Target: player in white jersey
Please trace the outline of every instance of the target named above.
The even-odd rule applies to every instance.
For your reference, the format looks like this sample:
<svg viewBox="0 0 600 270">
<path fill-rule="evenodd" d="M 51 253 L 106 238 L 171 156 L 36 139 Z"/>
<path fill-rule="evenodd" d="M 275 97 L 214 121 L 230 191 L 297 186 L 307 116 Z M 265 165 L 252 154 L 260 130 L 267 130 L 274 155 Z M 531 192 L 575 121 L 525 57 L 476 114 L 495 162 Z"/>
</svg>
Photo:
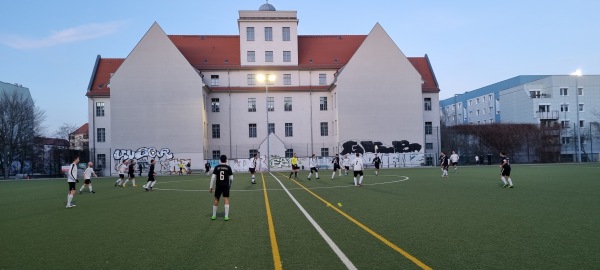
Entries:
<svg viewBox="0 0 600 270">
<path fill-rule="evenodd" d="M 73 162 L 70 166 L 69 170 L 67 173 L 67 179 L 69 187 L 69 191 L 67 199 L 67 203 L 66 208 L 71 208 L 77 206 L 73 203 L 72 202 L 73 198 L 76 191 L 76 183 L 80 181 L 77 180 L 77 165 L 79 162 L 79 157 L 74 157 Z"/>
<path fill-rule="evenodd" d="M 452 153 L 450 157 L 450 161 L 454 168 L 454 172 L 457 173 L 457 169 L 459 159 L 459 155 L 454 151 L 452 151 Z"/>
<path fill-rule="evenodd" d="M 84 172 L 84 185 L 82 185 L 79 191 L 79 194 L 81 194 L 84 188 L 87 187 L 89 188 L 89 193 L 95 193 L 92 186 L 91 179 L 92 175 L 96 177 L 97 177 L 96 173 L 94 171 L 92 162 L 88 162 L 88 166 Z"/>
<path fill-rule="evenodd" d="M 316 179 L 320 179 L 318 173 L 317 163 L 317 159 L 315 154 L 311 154 L 313 155 L 309 158 L 309 164 L 310 172 L 307 178 L 308 180 L 312 180 L 310 179 L 313 172 L 314 171 L 315 171 Z"/>
<path fill-rule="evenodd" d="M 127 168 L 126 161 L 128 160 L 123 160 L 122 162 L 117 168 L 119 176 L 114 185 L 115 187 L 117 186 L 122 187 L 122 185 L 124 181 L 125 173 L 125 169 Z"/>
<path fill-rule="evenodd" d="M 256 184 L 255 177 L 255 172 L 259 165 L 258 154 L 255 154 L 250 160 L 249 169 L 250 174 L 251 172 L 251 182 L 252 184 Z"/>
<path fill-rule="evenodd" d="M 343 161 L 344 173 L 346 175 L 348 175 L 348 171 L 350 170 L 350 157 L 349 159 L 348 155 L 347 153 L 344 157 Z"/>
<path fill-rule="evenodd" d="M 363 175 L 363 171 L 364 167 L 362 158 L 361 158 L 359 153 L 356 153 L 356 157 L 355 157 L 353 162 L 354 178 L 354 185 L 358 187 L 362 187 Z M 357 176 L 360 176 L 358 182 L 357 180 Z"/>
</svg>

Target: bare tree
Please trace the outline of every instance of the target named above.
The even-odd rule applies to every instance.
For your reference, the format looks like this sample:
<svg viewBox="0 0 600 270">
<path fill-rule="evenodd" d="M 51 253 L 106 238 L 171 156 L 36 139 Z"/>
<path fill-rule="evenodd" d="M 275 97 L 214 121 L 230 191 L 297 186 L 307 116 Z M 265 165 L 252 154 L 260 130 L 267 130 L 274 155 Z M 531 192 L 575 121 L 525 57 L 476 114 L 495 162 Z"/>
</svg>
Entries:
<svg viewBox="0 0 600 270">
<path fill-rule="evenodd" d="M 67 123 L 63 123 L 54 133 L 53 136 L 56 138 L 67 140 L 69 140 L 72 133 L 78 129 L 78 126 L 71 124 Z"/>
<path fill-rule="evenodd" d="M 4 178 L 9 178 L 10 166 L 16 161 L 20 161 L 19 171 L 16 173 L 24 173 L 25 160 L 33 160 L 34 150 L 34 137 L 38 135 L 43 129 L 41 125 L 45 117 L 44 112 L 36 108 L 33 100 L 19 92 L 15 91 L 5 91 L 0 94 L 0 169 Z"/>
</svg>

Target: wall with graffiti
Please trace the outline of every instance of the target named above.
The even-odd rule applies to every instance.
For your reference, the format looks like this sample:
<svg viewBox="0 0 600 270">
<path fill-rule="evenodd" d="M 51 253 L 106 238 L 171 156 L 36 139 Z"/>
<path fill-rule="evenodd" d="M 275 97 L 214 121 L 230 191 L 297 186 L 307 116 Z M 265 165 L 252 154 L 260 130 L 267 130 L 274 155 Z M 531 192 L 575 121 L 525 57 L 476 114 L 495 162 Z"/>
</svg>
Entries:
<svg viewBox="0 0 600 270">
<path fill-rule="evenodd" d="M 150 165 L 150 161 L 154 159 L 156 163 L 155 167 L 155 171 L 162 174 L 179 172 L 179 163 L 186 164 L 192 161 L 191 159 L 181 158 L 176 158 L 173 152 L 167 148 L 163 148 L 159 150 L 153 147 L 141 147 L 136 150 L 128 149 L 116 149 L 113 153 L 113 170 L 116 170 L 119 164 L 121 164 L 123 160 L 134 160 L 143 167 L 143 171 L 147 171 Z M 138 169 L 136 165 L 136 170 Z"/>
<path fill-rule="evenodd" d="M 411 167 L 422 166 L 424 162 L 424 155 L 421 153 L 378 153 L 378 155 L 382 161 L 382 168 L 388 168 Z M 290 170 L 291 166 L 290 158 L 276 156 L 272 156 L 269 163 L 270 170 L 281 171 Z M 234 172 L 247 172 L 251 161 L 250 159 L 235 159 L 233 160 L 229 160 L 229 164 L 232 168 Z M 328 170 L 334 169 L 332 163 L 333 157 L 317 157 L 317 165 L 319 169 Z M 372 168 L 375 155 L 375 153 L 366 153 L 361 155 L 363 162 L 367 168 Z M 308 170 L 309 158 L 307 157 L 297 158 L 301 169 Z M 266 155 L 260 156 L 260 163 L 258 171 L 267 171 L 267 164 Z M 343 162 L 343 158 L 347 157 L 350 163 L 356 157 L 354 153 L 341 156 L 341 162 Z M 219 164 L 219 160 L 207 160 L 211 166 L 211 168 Z"/>
</svg>

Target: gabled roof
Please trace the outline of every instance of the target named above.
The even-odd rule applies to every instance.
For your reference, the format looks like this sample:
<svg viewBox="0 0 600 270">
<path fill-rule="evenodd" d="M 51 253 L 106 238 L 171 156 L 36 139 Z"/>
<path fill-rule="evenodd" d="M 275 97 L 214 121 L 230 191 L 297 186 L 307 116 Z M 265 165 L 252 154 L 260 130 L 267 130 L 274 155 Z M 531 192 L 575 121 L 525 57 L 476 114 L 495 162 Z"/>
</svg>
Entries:
<svg viewBox="0 0 600 270">
<path fill-rule="evenodd" d="M 86 123 L 84 124 L 76 130 L 71 133 L 72 134 L 74 135 L 79 134 L 88 134 L 89 132 L 89 125 L 90 124 Z"/>
<path fill-rule="evenodd" d="M 264 66 L 241 66 L 240 53 L 240 35 L 167 35 L 170 39 L 192 66 L 199 70 L 250 69 L 264 69 Z M 340 69 L 347 63 L 368 35 L 300 35 L 298 39 L 298 66 L 268 66 L 273 69 Z M 111 74 L 115 73 L 125 59 L 121 58 L 104 58 L 98 57 L 86 95 L 97 97 L 110 96 L 110 89 L 108 85 Z M 427 56 L 423 57 L 409 57 L 408 59 L 423 78 L 423 92 L 436 93 L 440 91 Z M 237 90 L 245 90 L 243 86 Z"/>
<path fill-rule="evenodd" d="M 410 62 L 420 74 L 423 80 L 422 91 L 426 93 L 439 93 L 440 91 L 438 83 L 430 63 L 427 54 L 423 57 L 407 57 Z"/>
<path fill-rule="evenodd" d="M 35 137 L 33 142 L 39 145 L 58 146 L 68 147 L 69 146 L 69 142 L 67 140 L 63 139 L 55 138 L 39 137 Z"/>
</svg>

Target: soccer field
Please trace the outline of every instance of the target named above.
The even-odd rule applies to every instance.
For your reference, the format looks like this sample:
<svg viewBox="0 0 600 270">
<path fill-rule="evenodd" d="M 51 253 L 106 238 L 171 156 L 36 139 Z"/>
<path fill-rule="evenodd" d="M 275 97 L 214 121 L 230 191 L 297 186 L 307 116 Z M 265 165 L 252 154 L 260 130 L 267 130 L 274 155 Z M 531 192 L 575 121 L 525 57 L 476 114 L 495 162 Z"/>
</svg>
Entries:
<svg viewBox="0 0 600 270">
<path fill-rule="evenodd" d="M 113 186 L 115 178 L 92 178 L 95 194 L 75 194 L 76 208 L 66 209 L 67 179 L 0 181 L 0 269 L 430 269 L 595 269 L 600 265 L 600 195 L 599 166 L 595 164 L 567 165 L 543 164 L 539 165 L 513 165 L 512 175 L 515 189 L 502 188 L 497 166 L 460 167 L 457 174 L 450 168 L 450 178 L 441 178 L 440 168 L 383 169 L 377 177 L 372 169 L 365 171 L 364 187 L 353 187 L 351 174 L 330 180 L 331 171 L 321 171 L 318 179 L 306 180 L 308 172 L 301 171 L 297 180 L 288 179 L 289 172 L 257 174 L 257 184 L 252 185 L 248 173 L 235 173 L 231 196 L 230 221 L 223 221 L 223 201 L 220 202 L 217 220 L 211 220 L 213 194 L 208 193 L 209 177 L 204 175 L 158 176 L 155 191 L 144 192 L 145 177 L 137 180 L 138 187 L 117 188 Z"/>
</svg>

